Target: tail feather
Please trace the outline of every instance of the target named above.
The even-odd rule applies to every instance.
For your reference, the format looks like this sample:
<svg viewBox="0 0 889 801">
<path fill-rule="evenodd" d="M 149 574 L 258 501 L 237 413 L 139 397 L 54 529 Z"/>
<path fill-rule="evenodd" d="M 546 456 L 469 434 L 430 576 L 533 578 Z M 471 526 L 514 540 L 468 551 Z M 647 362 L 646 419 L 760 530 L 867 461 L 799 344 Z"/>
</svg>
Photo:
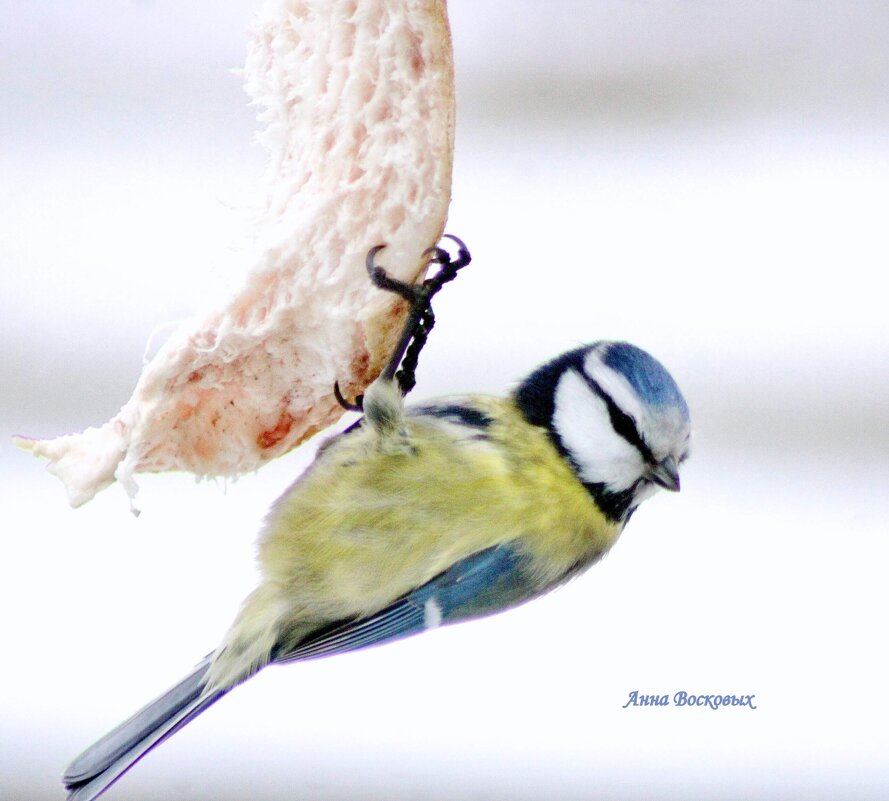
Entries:
<svg viewBox="0 0 889 801">
<path fill-rule="evenodd" d="M 204 694 L 205 678 L 212 659 L 208 656 L 184 679 L 115 728 L 74 759 L 64 772 L 63 781 L 69 792 L 68 801 L 91 801 L 99 796 L 150 751 L 223 696 L 228 690 L 219 690 Z"/>
</svg>

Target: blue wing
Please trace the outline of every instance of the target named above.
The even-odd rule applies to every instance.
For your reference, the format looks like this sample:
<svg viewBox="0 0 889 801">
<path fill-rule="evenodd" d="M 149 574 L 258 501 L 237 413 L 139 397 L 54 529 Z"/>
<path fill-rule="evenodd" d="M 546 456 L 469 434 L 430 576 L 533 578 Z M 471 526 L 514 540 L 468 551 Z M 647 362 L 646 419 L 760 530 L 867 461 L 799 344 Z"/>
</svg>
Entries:
<svg viewBox="0 0 889 801">
<path fill-rule="evenodd" d="M 438 625 L 457 622 L 483 616 L 509 608 L 533 597 L 545 589 L 532 580 L 526 568 L 526 559 L 510 545 L 500 545 L 479 552 L 460 561 L 422 586 L 403 596 L 381 611 L 367 617 L 333 624 L 313 634 L 295 647 L 273 655 L 273 661 L 280 663 L 320 657 L 351 651 L 413 635 Z"/>
<path fill-rule="evenodd" d="M 481 551 L 457 563 L 424 585 L 407 594 L 376 614 L 364 618 L 332 624 L 315 633 L 293 648 L 284 649 L 273 655 L 273 661 L 281 663 L 319 657 L 355 650 L 405 637 L 435 626 L 479 617 L 509 608 L 537 595 L 549 588 L 534 580 L 525 557 L 508 544 Z M 197 666 L 192 674 L 123 723 L 74 760 L 65 773 L 64 780 L 69 793 L 68 801 L 93 801 L 146 754 L 227 692 L 203 693 L 204 681 L 211 659 L 211 654 Z"/>
</svg>

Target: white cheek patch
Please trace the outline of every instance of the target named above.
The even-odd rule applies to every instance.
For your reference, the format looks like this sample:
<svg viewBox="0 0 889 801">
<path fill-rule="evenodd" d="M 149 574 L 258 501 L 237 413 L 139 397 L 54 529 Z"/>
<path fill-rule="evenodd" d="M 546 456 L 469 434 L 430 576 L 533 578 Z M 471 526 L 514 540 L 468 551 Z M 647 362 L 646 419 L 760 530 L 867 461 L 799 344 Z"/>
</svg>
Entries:
<svg viewBox="0 0 889 801">
<path fill-rule="evenodd" d="M 588 483 L 603 483 L 609 490 L 618 492 L 629 488 L 638 480 L 643 468 L 641 456 L 637 449 L 614 431 L 605 402 L 591 390 L 584 379 L 575 370 L 568 370 L 559 380 L 554 399 L 553 428 L 578 467 L 581 480 Z"/>
</svg>

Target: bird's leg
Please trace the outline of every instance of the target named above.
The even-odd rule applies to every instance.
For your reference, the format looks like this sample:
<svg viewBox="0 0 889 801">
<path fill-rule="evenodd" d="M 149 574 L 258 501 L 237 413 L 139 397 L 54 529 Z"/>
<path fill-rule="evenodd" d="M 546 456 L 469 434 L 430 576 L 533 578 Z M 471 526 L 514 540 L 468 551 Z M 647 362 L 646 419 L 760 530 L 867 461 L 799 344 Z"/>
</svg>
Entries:
<svg viewBox="0 0 889 801">
<path fill-rule="evenodd" d="M 409 305 L 408 317 L 397 344 L 380 377 L 384 381 L 396 381 L 402 397 L 412 390 L 416 382 L 415 373 L 419 357 L 435 321 L 431 306 L 431 300 L 444 284 L 454 279 L 458 271 L 470 263 L 471 257 L 464 243 L 455 236 L 445 235 L 458 245 L 457 259 L 452 259 L 447 251 L 440 247 L 430 247 L 423 255 L 429 257 L 429 263 L 437 263 L 441 267 L 435 275 L 417 284 L 409 284 L 390 277 L 386 271 L 375 263 L 375 257 L 385 246 L 376 246 L 369 251 L 366 258 L 366 267 L 371 280 L 380 289 L 394 293 L 408 301 Z M 338 383 L 334 384 L 334 393 L 337 400 L 347 410 L 358 411 L 363 410 L 363 397 L 359 396 L 354 403 L 349 403 L 341 394 Z"/>
<path fill-rule="evenodd" d="M 441 265 L 437 273 L 418 284 L 407 284 L 391 278 L 384 269 L 375 264 L 375 257 L 381 247 L 374 248 L 368 253 L 366 264 L 371 279 L 378 288 L 398 294 L 410 303 L 408 317 L 400 338 L 386 367 L 381 374 L 384 379 L 397 379 L 402 395 L 406 395 L 415 385 L 415 372 L 420 353 L 435 322 L 431 306 L 431 300 L 444 284 L 454 279 L 459 269 L 470 263 L 471 257 L 464 243 L 455 236 L 446 235 L 458 245 L 458 257 L 453 260 L 447 251 L 440 247 L 430 247 L 423 255 L 429 257 L 429 262 Z"/>
</svg>

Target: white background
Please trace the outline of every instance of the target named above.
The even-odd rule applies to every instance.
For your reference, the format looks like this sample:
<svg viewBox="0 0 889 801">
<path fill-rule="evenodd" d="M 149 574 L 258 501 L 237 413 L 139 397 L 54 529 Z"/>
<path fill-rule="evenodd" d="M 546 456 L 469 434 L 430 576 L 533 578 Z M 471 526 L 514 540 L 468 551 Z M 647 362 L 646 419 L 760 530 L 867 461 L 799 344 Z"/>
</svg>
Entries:
<svg viewBox="0 0 889 801">
<path fill-rule="evenodd" d="M 459 90 L 457 154 L 449 229 L 468 242 L 475 262 L 439 299 L 437 328 L 422 361 L 416 397 L 467 390 L 501 392 L 540 361 L 581 342 L 620 337 L 648 348 L 668 366 L 688 396 L 696 424 L 696 450 L 683 476 L 683 492 L 646 503 L 605 562 L 560 592 L 507 615 L 358 654 L 263 672 L 150 756 L 107 796 L 112 799 L 331 799 L 875 799 L 889 797 L 886 629 L 889 504 L 889 338 L 884 287 L 889 261 L 889 6 L 883 0 L 787 2 L 450 0 Z M 259 189 L 265 154 L 250 141 L 257 124 L 231 68 L 241 65 L 254 0 L 4 2 L 0 6 L 0 615 L 0 799 L 62 799 L 57 777 L 70 758 L 212 650 L 254 580 L 251 544 L 265 508 L 295 477 L 311 454 L 295 453 L 227 487 L 178 475 L 141 477 L 136 520 L 120 487 L 72 512 L 57 481 L 8 442 L 12 433 L 51 436 L 102 423 L 129 397 L 151 329 L 199 310 L 208 287 L 239 270 L 242 210 Z M 756 694 L 757 709 L 621 708 L 630 691 Z"/>
</svg>

